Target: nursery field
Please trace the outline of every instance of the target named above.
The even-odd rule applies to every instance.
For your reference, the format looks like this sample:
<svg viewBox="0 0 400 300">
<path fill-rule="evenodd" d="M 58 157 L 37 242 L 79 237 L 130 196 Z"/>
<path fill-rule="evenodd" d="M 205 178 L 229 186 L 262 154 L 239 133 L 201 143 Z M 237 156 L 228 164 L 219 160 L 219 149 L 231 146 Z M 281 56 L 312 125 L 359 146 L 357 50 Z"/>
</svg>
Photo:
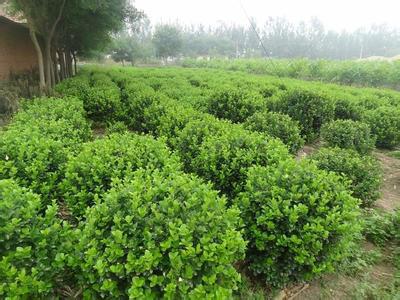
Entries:
<svg viewBox="0 0 400 300">
<path fill-rule="evenodd" d="M 83 69 L 78 75 L 57 85 L 55 97 L 22 101 L 20 109 L 0 134 L 0 298 L 13 299 L 63 298 L 68 299 L 270 299 L 395 299 L 400 297 L 400 175 L 400 93 L 393 90 L 350 87 L 220 70 L 181 68 L 127 68 L 90 66 Z"/>
<path fill-rule="evenodd" d="M 255 74 L 270 75 L 308 80 L 321 81 L 329 83 L 369 87 L 385 87 L 400 90 L 400 61 L 373 61 L 363 60 L 357 61 L 353 60 L 343 61 L 325 60 L 321 59 L 317 60 L 303 59 L 237 59 L 233 60 L 221 59 L 201 60 L 187 59 L 181 64 L 185 67 L 192 67 L 209 68 L 236 71 L 242 71 Z"/>
</svg>

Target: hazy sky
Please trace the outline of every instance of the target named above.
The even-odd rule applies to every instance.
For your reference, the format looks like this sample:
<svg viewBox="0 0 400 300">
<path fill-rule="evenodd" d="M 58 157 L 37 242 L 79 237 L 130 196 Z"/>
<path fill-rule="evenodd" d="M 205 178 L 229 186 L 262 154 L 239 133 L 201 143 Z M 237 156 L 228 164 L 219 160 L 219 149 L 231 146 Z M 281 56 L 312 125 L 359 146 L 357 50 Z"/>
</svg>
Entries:
<svg viewBox="0 0 400 300">
<path fill-rule="evenodd" d="M 240 3 L 242 3 L 248 14 L 256 19 L 260 23 L 269 16 L 283 16 L 293 21 L 308 20 L 313 16 L 317 17 L 323 21 L 327 28 L 339 30 L 344 29 L 352 30 L 356 28 L 374 23 L 387 23 L 392 26 L 400 27 L 400 0 L 296 0 L 279 0 L 275 1 L 261 0 L 136 0 L 135 3 L 138 8 L 144 10 L 149 17 L 152 23 L 165 22 L 172 22 L 178 20 L 184 23 L 191 23 L 216 24 L 220 21 L 228 23 L 249 24 L 242 9 Z"/>
</svg>

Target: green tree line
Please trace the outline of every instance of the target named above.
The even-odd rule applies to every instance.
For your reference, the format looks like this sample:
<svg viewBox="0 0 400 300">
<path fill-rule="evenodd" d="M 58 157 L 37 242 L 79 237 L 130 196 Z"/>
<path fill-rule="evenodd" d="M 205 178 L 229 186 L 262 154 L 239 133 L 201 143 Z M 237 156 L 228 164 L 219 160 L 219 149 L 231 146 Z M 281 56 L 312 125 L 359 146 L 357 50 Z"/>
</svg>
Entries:
<svg viewBox="0 0 400 300">
<path fill-rule="evenodd" d="M 327 29 L 319 19 L 314 18 L 306 22 L 293 23 L 284 18 L 278 17 L 270 17 L 262 25 L 258 25 L 251 19 L 252 25 L 230 25 L 222 23 L 216 26 L 171 24 L 159 24 L 153 27 L 148 19 L 135 33 L 125 32 L 114 37 L 114 46 L 111 50 L 114 58 L 118 61 L 124 60 L 133 62 L 156 57 L 164 58 L 169 57 L 218 57 L 241 58 L 255 57 L 296 58 L 304 57 L 313 59 L 322 58 L 339 60 L 361 58 L 372 56 L 394 56 L 400 53 L 400 30 L 384 24 L 361 28 L 351 31 L 336 31 Z"/>
</svg>

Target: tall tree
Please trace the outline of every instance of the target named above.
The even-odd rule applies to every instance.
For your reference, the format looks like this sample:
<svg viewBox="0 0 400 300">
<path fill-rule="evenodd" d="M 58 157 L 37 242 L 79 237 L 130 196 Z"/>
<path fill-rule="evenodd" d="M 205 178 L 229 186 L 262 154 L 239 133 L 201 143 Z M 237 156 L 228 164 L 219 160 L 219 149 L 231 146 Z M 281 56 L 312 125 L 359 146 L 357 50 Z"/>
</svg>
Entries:
<svg viewBox="0 0 400 300">
<path fill-rule="evenodd" d="M 153 38 L 153 42 L 155 46 L 156 56 L 165 59 L 169 57 L 176 57 L 181 50 L 182 46 L 182 41 L 181 30 L 176 26 L 167 24 L 165 25 L 160 25 L 156 27 L 155 32 Z"/>
<path fill-rule="evenodd" d="M 22 14 L 26 18 L 32 40 L 36 50 L 38 58 L 40 83 L 40 88 L 42 92 L 46 89 L 51 90 L 51 57 L 50 52 L 51 42 L 58 24 L 61 19 L 65 5 L 66 0 L 38 0 L 34 1 L 28 0 L 13 0 L 13 6 L 14 10 Z M 40 34 L 42 41 L 39 41 L 37 34 Z"/>
<path fill-rule="evenodd" d="M 142 13 L 130 4 L 129 0 L 15 0 L 10 0 L 15 12 L 20 13 L 27 20 L 33 42 L 37 51 L 39 65 L 40 85 L 41 90 L 50 90 L 55 82 L 55 78 L 66 78 L 73 74 L 72 60 L 76 61 L 76 55 L 88 53 L 89 51 L 103 47 L 111 40 L 111 35 L 122 29 L 126 23 L 134 26 L 135 22 L 142 17 Z M 60 64 L 60 75 L 58 71 L 58 64 Z"/>
</svg>

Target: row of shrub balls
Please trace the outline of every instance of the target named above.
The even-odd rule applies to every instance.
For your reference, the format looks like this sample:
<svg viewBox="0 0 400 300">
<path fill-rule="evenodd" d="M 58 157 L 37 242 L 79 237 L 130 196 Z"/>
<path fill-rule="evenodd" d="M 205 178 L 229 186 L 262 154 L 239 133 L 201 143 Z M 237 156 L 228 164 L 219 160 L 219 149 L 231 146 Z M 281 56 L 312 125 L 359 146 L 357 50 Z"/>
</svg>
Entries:
<svg viewBox="0 0 400 300">
<path fill-rule="evenodd" d="M 166 95 L 118 70 L 109 73 L 85 72 L 80 76 L 65 82 L 57 89 L 68 97 L 39 99 L 25 103 L 6 130 L 0 132 L 0 295 L 8 298 L 29 297 L 36 298 L 58 295 L 111 298 L 230 298 L 240 286 L 240 273 L 235 266 L 239 263 L 272 286 L 282 286 L 292 281 L 307 280 L 333 269 L 345 256 L 360 232 L 359 205 L 368 206 L 379 196 L 380 173 L 375 160 L 357 149 L 329 148 L 321 149 L 309 159 L 296 160 L 293 155 L 295 148 L 282 138 L 251 127 L 251 121 L 237 122 L 219 119 L 195 104 L 184 103 Z M 282 131 L 293 131 L 293 120 L 281 113 L 257 111 L 251 116 L 256 120 L 281 120 Z M 89 119 L 108 121 L 107 135 L 100 139 L 93 138 Z M 357 136 L 356 141 L 363 150 L 368 143 Z"/>
</svg>

